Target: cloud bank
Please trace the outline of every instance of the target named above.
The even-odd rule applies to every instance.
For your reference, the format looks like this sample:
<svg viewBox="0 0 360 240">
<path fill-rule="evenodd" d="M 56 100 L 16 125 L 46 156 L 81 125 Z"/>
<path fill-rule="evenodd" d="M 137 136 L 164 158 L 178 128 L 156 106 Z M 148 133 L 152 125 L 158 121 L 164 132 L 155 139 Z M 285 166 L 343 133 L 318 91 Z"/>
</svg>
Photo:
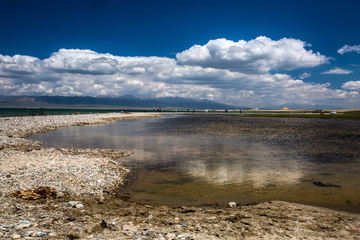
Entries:
<svg viewBox="0 0 360 240">
<path fill-rule="evenodd" d="M 54 53 L 48 58 L 41 60 L 35 57 L 22 55 L 6 56 L 0 54 L 0 95 L 54 95 L 77 96 L 118 95 L 133 94 L 143 96 L 174 96 L 192 98 L 203 98 L 237 106 L 260 107 L 290 103 L 306 103 L 319 104 L 323 103 L 339 105 L 340 101 L 346 106 L 359 104 L 359 89 L 351 82 L 344 83 L 342 89 L 331 89 L 329 83 L 321 84 L 305 82 L 282 73 L 271 74 L 270 70 L 290 70 L 315 67 L 328 62 L 329 58 L 325 56 L 306 49 L 309 45 L 299 40 L 286 38 L 275 41 L 265 37 L 260 37 L 247 42 L 242 40 L 238 42 L 222 39 L 211 40 L 204 46 L 196 45 L 176 55 L 176 59 L 163 57 L 126 57 L 80 49 L 61 49 Z M 310 73 L 305 72 L 300 78 L 310 77 Z"/>
</svg>

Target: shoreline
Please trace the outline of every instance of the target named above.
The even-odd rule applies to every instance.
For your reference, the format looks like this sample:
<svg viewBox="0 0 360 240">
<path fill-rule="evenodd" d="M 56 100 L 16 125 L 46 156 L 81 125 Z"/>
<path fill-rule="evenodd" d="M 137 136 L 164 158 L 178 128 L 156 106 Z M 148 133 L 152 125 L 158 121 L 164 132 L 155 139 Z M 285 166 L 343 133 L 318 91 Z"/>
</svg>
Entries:
<svg viewBox="0 0 360 240">
<path fill-rule="evenodd" d="M 114 160 L 120 157 L 132 155 L 132 153 L 113 150 L 93 149 L 64 149 L 42 148 L 40 142 L 24 139 L 30 135 L 51 131 L 64 127 L 71 127 L 95 124 L 105 124 L 121 120 L 156 117 L 164 113 L 111 113 L 107 114 L 61 115 L 26 117 L 8 117 L 0 118 L 0 161 L 1 167 L 0 180 L 2 188 L 0 190 L 0 238 L 21 239 L 28 239 L 39 237 L 46 239 L 135 239 L 257 239 L 262 237 L 268 239 L 309 238 L 360 239 L 360 215 L 323 208 L 279 201 L 273 201 L 250 206 L 239 206 L 219 209 L 186 207 L 174 208 L 163 206 L 158 207 L 125 202 L 108 194 L 119 184 L 122 184 L 129 170 Z M 42 185 L 56 189 L 58 195 L 57 199 L 47 199 L 27 200 L 11 197 L 10 193 L 19 190 L 33 189 Z"/>
</svg>

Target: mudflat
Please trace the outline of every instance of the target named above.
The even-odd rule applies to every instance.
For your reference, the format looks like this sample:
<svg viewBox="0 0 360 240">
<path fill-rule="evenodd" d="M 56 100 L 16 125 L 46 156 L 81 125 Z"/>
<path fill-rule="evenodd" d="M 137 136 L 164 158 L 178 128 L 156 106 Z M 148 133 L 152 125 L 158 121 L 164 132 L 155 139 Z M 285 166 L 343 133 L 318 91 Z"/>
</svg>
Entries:
<svg viewBox="0 0 360 240">
<path fill-rule="evenodd" d="M 321 238 L 332 239 L 360 239 L 360 215 L 300 204 L 278 201 L 274 201 L 245 206 L 226 206 L 215 208 L 206 207 L 202 208 L 189 206 L 175 207 L 143 205 L 120 200 L 112 195 L 112 190 L 123 183 L 129 170 L 114 160 L 133 153 L 106 149 L 66 149 L 42 148 L 41 143 L 23 138 L 27 136 L 60 128 L 96 124 L 104 124 L 119 120 L 150 117 L 158 117 L 159 113 L 140 113 L 122 114 L 104 114 L 61 116 L 45 116 L 0 118 L 0 184 L 0 238 L 25 239 L 40 237 L 44 239 L 260 239 L 317 239 Z M 17 191 L 33 190 L 41 186 L 48 187 L 56 191 L 56 198 L 21 199 L 13 194 Z"/>
</svg>

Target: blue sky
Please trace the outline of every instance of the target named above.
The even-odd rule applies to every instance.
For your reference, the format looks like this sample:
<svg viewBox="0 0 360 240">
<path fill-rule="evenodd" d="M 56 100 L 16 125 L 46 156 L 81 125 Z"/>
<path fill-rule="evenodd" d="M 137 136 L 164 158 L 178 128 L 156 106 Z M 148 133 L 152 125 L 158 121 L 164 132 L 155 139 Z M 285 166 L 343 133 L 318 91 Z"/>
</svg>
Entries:
<svg viewBox="0 0 360 240">
<path fill-rule="evenodd" d="M 124 1 L 74 0 L 70 1 L 16 0 L 1 0 L 0 5 L 0 91 L 0 95 L 47 95 L 90 96 L 105 95 L 174 96 L 207 99 L 238 106 L 261 107 L 291 104 L 319 104 L 360 108 L 360 32 L 358 28 L 360 24 L 360 1 L 227 1 L 197 0 L 167 1 L 163 0 L 145 1 L 140 0 Z"/>
</svg>

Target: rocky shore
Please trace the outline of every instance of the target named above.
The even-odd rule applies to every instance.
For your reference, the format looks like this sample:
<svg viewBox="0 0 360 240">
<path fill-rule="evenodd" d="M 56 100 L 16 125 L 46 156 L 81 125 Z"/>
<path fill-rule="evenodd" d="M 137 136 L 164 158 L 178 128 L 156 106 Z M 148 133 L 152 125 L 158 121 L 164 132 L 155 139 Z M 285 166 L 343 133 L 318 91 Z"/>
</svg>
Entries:
<svg viewBox="0 0 360 240">
<path fill-rule="evenodd" d="M 203 239 L 360 239 L 360 215 L 299 204 L 275 201 L 248 206 L 225 206 L 217 208 L 195 208 L 191 206 L 175 207 L 142 205 L 123 201 L 112 196 L 112 190 L 123 182 L 129 170 L 114 160 L 133 153 L 107 149 L 43 149 L 40 142 L 24 139 L 30 135 L 54 130 L 64 127 L 71 127 L 92 124 L 104 124 L 120 120 L 150 117 L 158 117 L 159 113 L 141 113 L 121 114 L 112 114 L 73 115 L 63 116 L 43 116 L 0 118 L 0 239 Z M 49 187 L 54 192 L 46 193 L 38 187 Z M 49 198 L 41 198 L 41 193 L 48 194 Z"/>
</svg>

